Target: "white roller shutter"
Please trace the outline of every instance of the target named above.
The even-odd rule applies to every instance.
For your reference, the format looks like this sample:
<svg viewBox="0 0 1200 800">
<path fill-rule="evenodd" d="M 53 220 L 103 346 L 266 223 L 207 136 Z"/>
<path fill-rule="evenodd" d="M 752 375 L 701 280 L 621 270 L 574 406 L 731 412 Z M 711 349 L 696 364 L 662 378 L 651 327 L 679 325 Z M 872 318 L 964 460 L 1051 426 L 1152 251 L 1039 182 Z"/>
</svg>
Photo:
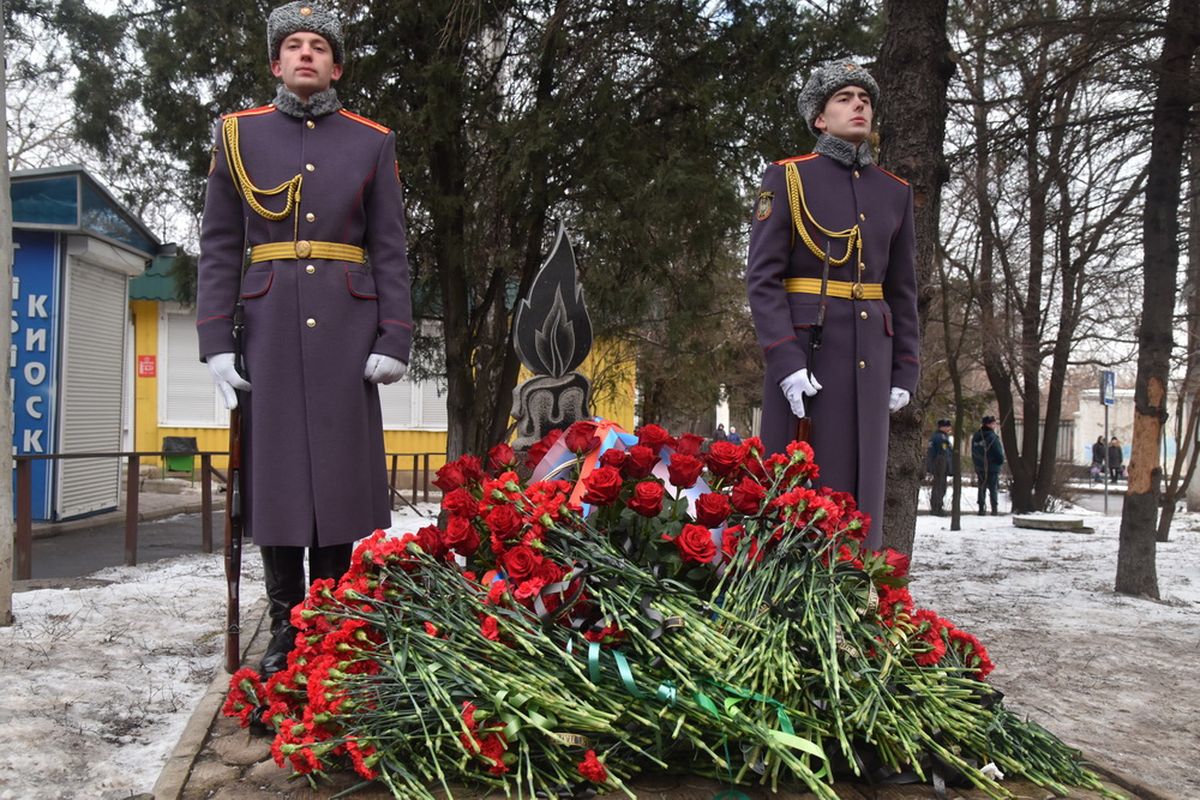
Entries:
<svg viewBox="0 0 1200 800">
<path fill-rule="evenodd" d="M 100 268 L 69 256 L 65 323 L 60 452 L 117 452 L 121 445 L 122 403 L 125 333 L 128 304 L 127 278 L 125 274 Z M 116 507 L 119 499 L 121 467 L 120 459 L 63 460 L 59 472 L 59 493 L 56 506 L 59 519 Z"/>
<path fill-rule="evenodd" d="M 208 366 L 199 360 L 199 349 L 194 309 L 182 309 L 164 304 L 160 314 L 159 337 L 160 371 L 159 390 L 159 421 L 162 425 L 180 427 L 222 427 L 228 425 L 228 413 L 218 396 Z"/>
</svg>

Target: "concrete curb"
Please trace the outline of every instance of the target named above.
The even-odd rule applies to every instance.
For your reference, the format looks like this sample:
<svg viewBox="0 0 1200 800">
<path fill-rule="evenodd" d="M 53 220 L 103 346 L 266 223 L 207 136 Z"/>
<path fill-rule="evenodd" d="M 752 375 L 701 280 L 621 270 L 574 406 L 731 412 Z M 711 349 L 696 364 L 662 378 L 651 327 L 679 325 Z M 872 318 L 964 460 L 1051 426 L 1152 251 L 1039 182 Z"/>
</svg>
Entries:
<svg viewBox="0 0 1200 800">
<path fill-rule="evenodd" d="M 217 670 L 211 682 L 190 717 L 180 737 L 160 772 L 152 790 L 154 800 L 176 800 L 180 797 L 187 782 L 196 759 L 207 741 L 209 730 L 220 713 L 229 685 L 230 676 L 221 665 Z M 253 644 L 259 637 L 267 617 L 267 599 L 262 598 L 242 618 L 246 620 L 255 620 L 253 628 L 244 625 L 241 639 L 241 659 L 244 661 Z"/>
<path fill-rule="evenodd" d="M 1145 784 L 1105 765 L 1088 752 L 1082 752 L 1086 767 L 1096 773 L 1103 779 L 1135 795 L 1141 800 L 1183 800 L 1177 796 L 1166 793 Z"/>
</svg>

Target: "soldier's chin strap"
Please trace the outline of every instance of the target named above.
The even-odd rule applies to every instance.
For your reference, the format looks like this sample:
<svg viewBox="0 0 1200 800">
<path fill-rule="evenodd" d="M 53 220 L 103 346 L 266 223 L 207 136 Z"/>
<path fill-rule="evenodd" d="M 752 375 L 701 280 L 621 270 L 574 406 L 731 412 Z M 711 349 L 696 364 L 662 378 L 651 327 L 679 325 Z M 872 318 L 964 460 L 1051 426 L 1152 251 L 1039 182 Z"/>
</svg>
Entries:
<svg viewBox="0 0 1200 800">
<path fill-rule="evenodd" d="M 238 117 L 230 116 L 223 121 L 222 129 L 223 145 L 235 183 L 239 192 L 253 211 L 267 221 L 281 221 L 294 214 L 294 240 L 298 238 L 298 211 L 301 199 L 303 176 L 299 174 L 271 189 L 261 189 L 252 182 L 243 164 L 240 152 Z M 287 192 L 285 207 L 277 212 L 267 209 L 258 201 L 257 196 L 269 197 L 278 195 Z"/>
</svg>

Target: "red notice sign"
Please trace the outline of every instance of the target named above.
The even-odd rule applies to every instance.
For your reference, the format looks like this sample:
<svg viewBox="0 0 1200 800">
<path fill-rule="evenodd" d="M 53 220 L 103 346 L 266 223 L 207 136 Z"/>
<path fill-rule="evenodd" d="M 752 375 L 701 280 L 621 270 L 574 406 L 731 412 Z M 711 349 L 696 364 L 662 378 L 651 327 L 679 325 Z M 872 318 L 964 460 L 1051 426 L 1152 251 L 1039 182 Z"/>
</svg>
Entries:
<svg viewBox="0 0 1200 800">
<path fill-rule="evenodd" d="M 156 355 L 139 355 L 137 358 L 137 377 L 156 377 Z"/>
</svg>

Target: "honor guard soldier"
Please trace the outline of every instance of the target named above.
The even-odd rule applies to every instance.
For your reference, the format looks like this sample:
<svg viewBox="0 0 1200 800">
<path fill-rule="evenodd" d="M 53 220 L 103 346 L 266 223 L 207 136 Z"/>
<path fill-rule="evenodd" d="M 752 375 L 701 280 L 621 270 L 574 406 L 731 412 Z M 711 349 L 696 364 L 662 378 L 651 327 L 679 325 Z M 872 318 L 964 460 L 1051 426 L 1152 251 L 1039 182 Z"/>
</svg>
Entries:
<svg viewBox="0 0 1200 800">
<path fill-rule="evenodd" d="M 800 115 L 818 138 L 813 153 L 776 162 L 767 167 L 754 205 L 746 276 L 749 302 L 766 366 L 761 437 L 768 452 L 782 452 L 796 436 L 800 417 L 811 421 L 809 440 L 821 469 L 818 484 L 854 494 L 860 508 L 873 519 L 866 546 L 880 548 L 890 413 L 906 405 L 916 387 L 919 365 L 914 256 L 913 197 L 907 182 L 874 165 L 868 142 L 880 88 L 867 70 L 847 59 L 821 65 L 804 85 L 799 102 Z M 814 326 L 821 325 L 819 352 L 812 349 Z"/>
<path fill-rule="evenodd" d="M 262 553 L 273 635 L 261 668 L 265 676 L 284 668 L 295 638 L 289 612 L 306 596 L 305 553 L 308 549 L 309 580 L 340 577 L 348 568 L 354 541 L 391 522 L 378 385 L 396 382 L 406 373 L 412 334 L 409 271 L 401 185 L 395 158 L 395 135 L 387 128 L 343 109 L 332 84 L 341 76 L 344 53 L 341 25 L 331 8 L 312 2 L 291 2 L 270 12 L 267 34 L 271 71 L 282 83 L 272 104 L 223 116 L 216 135 L 205 203 L 198 270 L 197 316 L 200 350 L 229 409 L 243 404 L 244 524 Z M 244 315 L 244 376 L 235 369 L 235 307 Z M 249 264 L 243 275 L 243 253 L 249 248 Z"/>
</svg>

